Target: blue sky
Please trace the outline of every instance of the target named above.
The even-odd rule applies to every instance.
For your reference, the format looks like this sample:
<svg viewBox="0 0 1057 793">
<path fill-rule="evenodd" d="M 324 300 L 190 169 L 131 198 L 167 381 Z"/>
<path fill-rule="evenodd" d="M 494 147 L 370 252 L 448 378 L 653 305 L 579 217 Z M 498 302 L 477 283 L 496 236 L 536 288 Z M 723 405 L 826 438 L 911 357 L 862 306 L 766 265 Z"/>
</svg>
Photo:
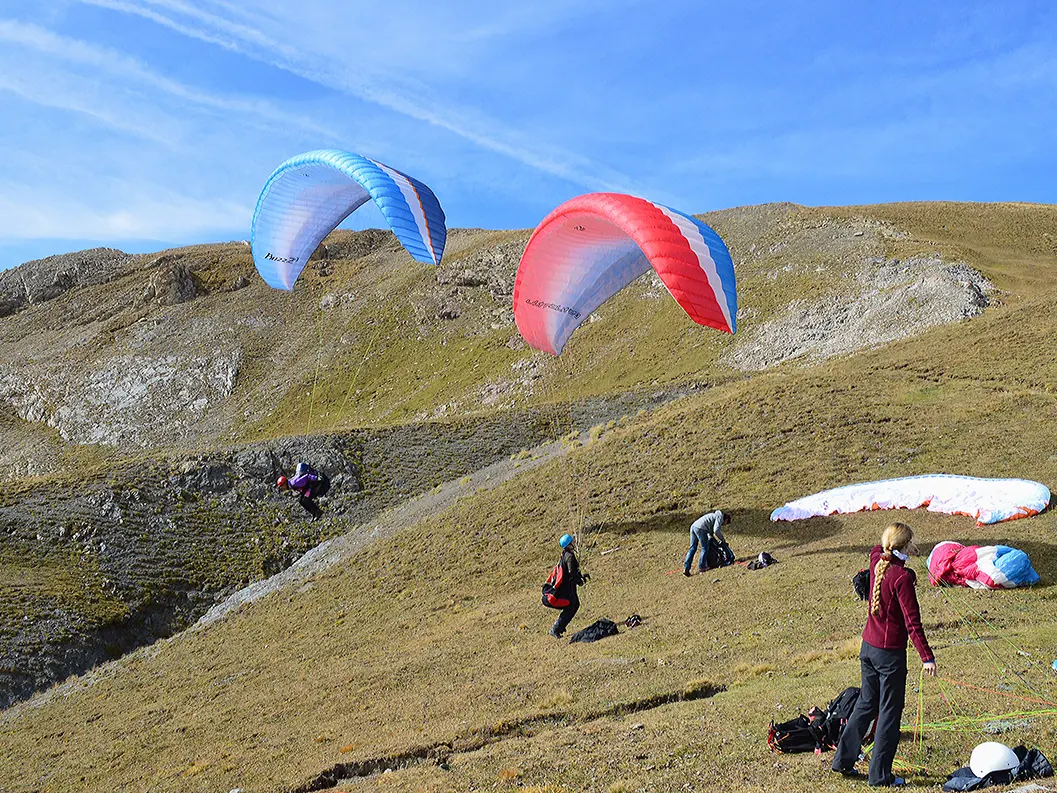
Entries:
<svg viewBox="0 0 1057 793">
<path fill-rule="evenodd" d="M 451 226 L 532 227 L 557 203 L 595 189 L 630 192 L 692 212 L 773 201 L 828 205 L 928 199 L 1057 202 L 1057 2 L 884 2 L 750 0 L 734 3 L 569 0 L 430 2 L 330 0 L 4 0 L 0 8 L 0 129 L 0 268 L 45 255 L 99 245 L 140 252 L 185 243 L 246 238 L 257 193 L 274 167 L 291 155 L 313 148 L 344 148 L 378 159 L 426 181 L 440 197 Z M 365 207 L 349 226 L 375 225 L 379 218 Z"/>
</svg>

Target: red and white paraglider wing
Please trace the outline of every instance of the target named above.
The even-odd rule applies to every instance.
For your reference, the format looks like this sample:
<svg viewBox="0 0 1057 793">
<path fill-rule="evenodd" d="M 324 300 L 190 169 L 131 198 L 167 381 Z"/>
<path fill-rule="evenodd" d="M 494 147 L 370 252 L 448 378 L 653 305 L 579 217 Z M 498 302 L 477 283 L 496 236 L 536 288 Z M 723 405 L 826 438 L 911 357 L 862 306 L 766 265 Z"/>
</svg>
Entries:
<svg viewBox="0 0 1057 793">
<path fill-rule="evenodd" d="M 733 265 L 725 244 L 709 226 L 679 212 L 636 197 L 618 194 L 598 193 L 576 197 L 553 210 L 534 231 L 520 262 L 514 289 L 514 315 L 520 334 L 530 346 L 558 355 L 571 335 L 596 309 L 652 267 L 678 303 L 695 322 L 731 333 L 735 331 L 737 303 Z"/>
</svg>

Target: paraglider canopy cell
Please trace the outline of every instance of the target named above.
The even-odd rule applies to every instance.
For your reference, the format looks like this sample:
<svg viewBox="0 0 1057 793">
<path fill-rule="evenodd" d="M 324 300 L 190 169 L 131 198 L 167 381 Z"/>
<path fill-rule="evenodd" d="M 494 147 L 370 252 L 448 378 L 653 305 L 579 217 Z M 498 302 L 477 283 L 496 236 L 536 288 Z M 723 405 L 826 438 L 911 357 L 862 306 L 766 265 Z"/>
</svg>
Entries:
<svg viewBox="0 0 1057 793">
<path fill-rule="evenodd" d="M 318 150 L 297 155 L 283 162 L 269 177 L 259 196 L 252 222 L 251 246 L 254 263 L 263 279 L 272 287 L 290 290 L 318 245 L 337 225 L 368 200 L 373 200 L 401 244 L 415 260 L 429 264 L 440 263 L 446 239 L 445 216 L 438 200 L 430 188 L 423 183 L 381 163 L 354 153 L 337 150 Z"/>
<path fill-rule="evenodd" d="M 530 346 L 558 356 L 574 331 L 600 306 L 652 267 L 673 297 L 694 322 L 733 334 L 735 330 L 737 302 L 733 264 L 728 250 L 718 234 L 706 224 L 676 210 L 629 195 L 596 192 L 569 200 L 552 211 L 536 228 L 520 261 L 514 288 L 514 317 L 520 333 Z"/>
</svg>

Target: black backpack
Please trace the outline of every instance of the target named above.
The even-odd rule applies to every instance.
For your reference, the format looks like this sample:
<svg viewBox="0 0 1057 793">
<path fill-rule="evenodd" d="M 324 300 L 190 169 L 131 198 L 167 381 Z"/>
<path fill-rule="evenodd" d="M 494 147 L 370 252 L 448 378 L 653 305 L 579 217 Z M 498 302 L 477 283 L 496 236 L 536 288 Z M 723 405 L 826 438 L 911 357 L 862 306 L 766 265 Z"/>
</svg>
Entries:
<svg viewBox="0 0 1057 793">
<path fill-rule="evenodd" d="M 860 695 L 860 687 L 848 687 L 832 701 L 828 705 L 825 711 L 825 717 L 820 725 L 822 745 L 827 748 L 835 748 L 854 710 Z M 872 740 L 876 721 L 871 721 L 864 738 L 864 743 Z"/>
<path fill-rule="evenodd" d="M 772 722 L 768 734 L 768 744 L 774 753 L 793 753 L 814 751 L 819 754 L 822 750 L 835 749 L 859 698 L 860 692 L 859 687 L 848 687 L 823 710 L 813 706 L 806 716 L 802 714 L 795 719 L 778 724 Z M 872 721 L 863 742 L 868 742 L 872 740 L 875 725 Z"/>
<path fill-rule="evenodd" d="M 860 600 L 866 601 L 869 596 L 869 585 L 870 573 L 868 569 L 862 569 L 852 578 L 853 590 Z"/>
<path fill-rule="evenodd" d="M 328 475 L 322 472 L 316 471 L 312 471 L 318 476 L 318 480 L 312 491 L 312 498 L 318 498 L 326 495 L 330 488 L 330 479 Z"/>
<path fill-rule="evenodd" d="M 825 714 L 814 706 L 807 715 L 801 714 L 791 720 L 777 724 L 772 721 L 769 729 L 767 742 L 773 753 L 784 754 L 813 752 L 820 753 L 822 748 L 821 731 L 820 726 Z"/>
<path fill-rule="evenodd" d="M 726 541 L 719 541 L 714 536 L 710 536 L 708 541 L 707 562 L 709 569 L 727 566 L 733 564 L 735 558 L 734 554 L 729 545 Z"/>
</svg>

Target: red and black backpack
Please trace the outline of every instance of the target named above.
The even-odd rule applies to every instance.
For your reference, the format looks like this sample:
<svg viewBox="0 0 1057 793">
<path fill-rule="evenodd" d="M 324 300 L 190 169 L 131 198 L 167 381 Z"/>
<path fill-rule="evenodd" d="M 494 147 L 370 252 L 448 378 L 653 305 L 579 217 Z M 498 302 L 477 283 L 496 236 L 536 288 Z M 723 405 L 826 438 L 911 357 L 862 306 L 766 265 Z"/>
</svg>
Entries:
<svg viewBox="0 0 1057 793">
<path fill-rule="evenodd" d="M 563 609 L 570 605 L 570 600 L 559 596 L 559 593 L 562 588 L 564 577 L 564 570 L 561 560 L 554 567 L 546 581 L 542 587 L 542 604 L 548 608 Z"/>
</svg>

